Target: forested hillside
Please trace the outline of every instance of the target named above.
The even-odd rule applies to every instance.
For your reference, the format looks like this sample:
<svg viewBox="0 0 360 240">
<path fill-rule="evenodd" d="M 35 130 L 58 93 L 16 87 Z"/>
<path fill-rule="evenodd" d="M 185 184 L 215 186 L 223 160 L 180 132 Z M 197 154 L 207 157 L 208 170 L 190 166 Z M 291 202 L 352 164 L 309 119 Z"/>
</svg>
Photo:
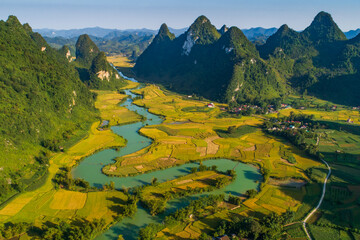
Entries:
<svg viewBox="0 0 360 240">
<path fill-rule="evenodd" d="M 265 44 L 257 47 L 246 38 L 242 31 L 234 27 L 229 29 L 224 25 L 218 32 L 206 17 L 202 16 L 197 19 L 184 34 L 176 38 L 171 34 L 164 24 L 152 43 L 137 60 L 135 70 L 137 76 L 147 81 L 160 83 L 167 87 L 184 93 L 201 95 L 207 98 L 233 104 L 252 103 L 265 105 L 264 104 L 276 102 L 290 94 L 302 94 L 306 93 L 341 104 L 356 106 L 360 105 L 359 93 L 360 89 L 360 36 L 348 40 L 328 13 L 320 12 L 314 19 L 310 26 L 301 32 L 295 31 L 285 24 L 279 28 L 277 32 L 268 38 Z"/>
<path fill-rule="evenodd" d="M 125 81 L 120 76 L 117 72 L 107 61 L 105 53 L 100 51 L 94 42 L 90 38 L 87 34 L 80 36 L 76 44 L 76 57 L 75 64 L 80 76 L 81 80 L 88 86 L 92 89 L 100 89 L 104 90 L 117 89 L 125 85 Z"/>
<path fill-rule="evenodd" d="M 48 154 L 52 151 L 59 151 L 66 148 L 65 142 L 75 134 L 88 127 L 87 123 L 94 121 L 96 116 L 94 106 L 94 96 L 85 85 L 81 82 L 77 71 L 69 62 L 67 58 L 49 46 L 39 33 L 33 33 L 29 24 L 21 25 L 16 16 L 10 16 L 7 21 L 0 21 L 0 120 L 2 124 L 0 130 L 0 202 L 13 193 L 24 190 L 29 184 L 37 180 L 45 174 Z"/>
<path fill-rule="evenodd" d="M 270 37 L 264 45 L 259 47 L 260 54 L 264 59 L 268 59 L 269 63 L 285 76 L 296 92 L 300 93 L 307 92 L 321 98 L 343 104 L 351 105 L 355 106 L 360 105 L 360 100 L 359 96 L 360 90 L 360 36 L 347 40 L 344 34 L 333 20 L 330 14 L 321 11 L 315 18 L 309 27 L 299 33 L 291 29 L 286 25 L 282 26 L 274 35 Z"/>
<path fill-rule="evenodd" d="M 167 26 L 163 24 L 153 42 L 138 59 L 135 67 L 135 71 L 139 77 L 145 80 L 160 83 L 170 88 L 185 93 L 190 94 L 194 93 L 210 99 L 235 103 L 247 102 L 256 103 L 260 103 L 266 101 L 270 102 L 283 96 L 286 92 L 286 86 L 282 79 L 277 75 L 275 70 L 269 67 L 267 63 L 259 57 L 259 55 L 254 44 L 247 39 L 240 29 L 233 27 L 229 29 L 224 28 L 218 32 L 217 30 L 205 16 L 199 16 L 186 32 L 177 38 L 169 31 Z"/>
</svg>

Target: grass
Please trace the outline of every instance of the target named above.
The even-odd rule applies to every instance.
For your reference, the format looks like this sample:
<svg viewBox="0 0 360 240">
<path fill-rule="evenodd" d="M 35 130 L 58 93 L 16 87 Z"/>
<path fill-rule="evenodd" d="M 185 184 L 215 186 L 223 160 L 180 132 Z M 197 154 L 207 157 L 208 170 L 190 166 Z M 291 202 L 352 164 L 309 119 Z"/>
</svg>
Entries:
<svg viewBox="0 0 360 240">
<path fill-rule="evenodd" d="M 236 128 L 234 126 L 234 128 L 231 132 L 222 130 L 216 130 L 216 132 L 220 137 L 225 138 L 238 138 L 244 135 L 249 134 L 255 132 L 259 130 L 260 129 L 252 126 L 244 125 L 245 126 L 240 126 Z"/>
<path fill-rule="evenodd" d="M 201 172 L 198 172 L 181 177 L 176 179 L 152 186 L 149 186 L 144 189 L 142 193 L 142 198 L 147 200 L 158 199 L 162 199 L 167 192 L 177 192 L 185 190 L 189 188 L 193 189 L 196 188 L 204 188 L 212 186 L 215 179 L 219 177 L 223 177 L 230 178 L 229 176 L 211 171 L 205 171 Z"/>
<path fill-rule="evenodd" d="M 296 224 L 286 227 L 285 228 L 286 233 L 290 236 L 290 239 L 296 239 L 303 240 L 307 240 L 307 238 L 306 234 L 303 229 L 302 224 L 298 223 L 300 224 Z"/>
<path fill-rule="evenodd" d="M 129 173 L 140 173 L 165 167 L 170 167 L 176 164 L 182 164 L 192 160 L 198 160 L 216 157 L 228 158 L 258 165 L 270 171 L 270 176 L 281 179 L 298 178 L 309 180 L 304 170 L 322 164 L 311 159 L 288 142 L 265 134 L 259 129 L 263 120 L 255 117 L 229 118 L 216 118 L 221 111 L 217 106 L 210 111 L 197 111 L 195 115 L 190 111 L 202 109 L 207 102 L 195 101 L 176 94 L 164 94 L 156 85 L 150 85 L 142 89 L 136 90 L 137 93 L 144 95 L 144 98 L 134 101 L 138 105 L 148 107 L 150 112 L 161 115 L 165 117 L 164 123 L 154 126 L 146 126 L 139 131 L 154 140 L 154 144 L 145 149 L 122 158 L 116 165 L 119 175 L 125 175 Z M 308 191 L 307 187 L 298 188 L 288 188 L 266 184 L 258 196 L 244 202 L 244 209 L 235 213 L 246 216 L 250 215 L 267 214 L 271 212 L 282 213 L 289 209 L 302 212 L 309 211 L 316 203 L 311 201 L 303 208 L 303 202 Z M 292 157 L 296 160 L 290 163 L 280 157 L 281 149 L 292 153 Z M 205 222 L 196 221 L 193 225 L 200 226 L 204 229 L 210 229 L 211 221 Z M 144 194 L 149 198 L 153 192 L 162 194 L 161 186 L 149 188 L 150 193 Z M 229 126 L 236 126 L 235 135 L 220 134 L 227 131 Z M 191 236 L 187 229 L 176 235 Z M 316 200 L 320 192 L 320 188 L 310 197 Z M 167 160 L 164 165 L 162 159 Z M 142 167 L 137 169 L 137 165 Z"/>
<path fill-rule="evenodd" d="M 140 121 L 141 119 L 140 115 L 136 114 L 135 112 L 131 111 L 124 107 L 119 106 L 119 102 L 120 103 L 125 100 L 129 96 L 122 94 L 117 93 L 119 92 L 113 91 L 104 91 L 99 90 L 95 91 L 98 95 L 95 107 L 100 110 L 100 115 L 101 119 L 109 121 L 109 126 L 113 126 L 125 124 L 133 122 Z"/>
<path fill-rule="evenodd" d="M 221 104 L 215 103 L 217 107 L 205 112 L 206 101 L 195 101 L 176 94 L 165 93 L 155 85 L 149 85 L 144 88 L 134 91 L 143 95 L 143 99 L 136 100 L 134 104 L 147 107 L 151 113 L 162 115 L 165 119 L 163 123 L 159 125 L 143 127 L 140 132 L 144 135 L 154 140 L 153 144 L 147 148 L 123 157 L 115 165 L 120 176 L 130 173 L 140 173 L 185 163 L 191 160 L 199 160 L 217 157 L 234 159 L 257 165 L 269 171 L 272 178 L 283 179 L 299 178 L 309 181 L 308 176 L 304 173 L 308 169 L 322 164 L 312 159 L 285 140 L 264 134 L 259 127 L 262 123 L 262 119 L 254 117 L 230 118 L 216 118 L 221 112 Z M 299 216 L 303 216 L 315 205 L 320 193 L 320 188 L 303 187 L 297 188 L 284 187 L 265 184 L 263 189 L 255 198 L 245 201 L 243 207 L 233 213 L 245 216 L 259 216 L 259 213 L 267 215 L 271 212 L 282 213 L 289 209 L 299 212 Z M 230 210 L 225 210 L 220 216 L 211 215 L 204 220 L 195 221 L 190 227 L 194 232 L 207 231 L 220 220 L 226 218 Z M 197 238 L 189 232 L 190 226 L 179 232 L 180 226 L 174 230 L 170 229 L 165 230 L 166 236 L 171 235 L 170 239 L 180 236 L 191 238 Z M 155 187 L 150 187 L 145 195 L 148 198 L 154 197 L 151 193 L 159 193 L 154 196 L 161 196 L 163 192 L 171 187 L 170 183 L 166 185 L 159 185 Z M 289 162 L 282 158 L 281 152 L 287 151 L 295 161 Z M 224 134 L 230 126 L 236 126 L 235 135 Z M 188 181 L 185 185 L 192 185 Z"/>
<path fill-rule="evenodd" d="M 55 209 L 63 210 L 64 209 L 79 209 L 83 208 L 87 199 L 87 194 L 85 193 L 76 192 L 72 191 L 60 190 L 55 193 L 53 198 L 50 204 L 50 208 Z"/>
<path fill-rule="evenodd" d="M 333 121 L 341 123 L 346 123 L 346 122 L 349 118 L 355 123 L 353 124 L 359 125 L 360 123 L 360 112 L 348 109 L 344 109 L 333 111 L 329 111 L 313 109 L 307 109 L 303 110 L 297 109 L 283 109 L 285 110 L 280 110 L 280 114 L 283 115 L 288 116 L 292 112 L 298 114 L 300 113 L 310 115 L 314 115 L 316 120 L 331 121 Z M 272 117 L 276 117 L 276 114 L 270 114 L 267 116 Z"/>
<path fill-rule="evenodd" d="M 121 55 L 115 55 L 113 56 L 107 56 L 107 61 L 109 61 L 111 63 L 116 67 L 127 67 L 129 68 L 134 66 L 135 64 L 130 60 L 126 57 Z"/>
<path fill-rule="evenodd" d="M 346 238 L 344 238 L 345 236 L 345 234 L 342 234 L 342 238 L 340 235 L 340 230 L 335 229 L 326 227 L 321 227 L 314 225 L 310 224 L 309 227 L 310 233 L 313 237 L 314 239 L 319 240 L 331 240 L 348 239 L 352 239 L 346 234 Z"/>
<path fill-rule="evenodd" d="M 189 106 L 191 107 L 186 107 L 182 109 L 182 111 L 187 112 L 209 112 L 213 110 L 213 109 L 206 106 Z"/>
<path fill-rule="evenodd" d="M 164 117 L 164 122 L 158 125 L 146 126 L 139 130 L 141 134 L 153 139 L 153 144 L 146 148 L 118 159 L 114 165 L 116 170 L 110 173 L 114 175 L 123 176 L 166 168 L 196 160 L 215 158 L 227 158 L 255 165 L 267 170 L 270 177 L 285 181 L 295 178 L 311 181 L 305 171 L 310 168 L 319 167 L 321 163 L 312 159 L 285 140 L 265 134 L 260 128 L 263 120 L 255 116 L 236 118 L 217 118 L 223 105 L 218 103 L 209 111 L 204 107 L 208 102 L 189 99 L 181 95 L 163 91 L 155 85 L 149 85 L 144 88 L 133 91 L 145 97 L 135 101 L 135 104 L 148 108 L 150 112 Z M 125 145 L 125 140 L 108 130 L 98 131 L 98 122 L 92 125 L 87 137 L 63 153 L 56 154 L 50 161 L 49 176 L 44 185 L 37 190 L 21 194 L 0 211 L 0 220 L 27 221 L 44 221 L 40 219 L 54 221 L 55 217 L 66 218 L 78 216 L 90 219 L 97 218 L 105 218 L 110 223 L 116 215 L 120 205 L 125 204 L 127 197 L 119 192 L 92 192 L 86 194 L 53 189 L 51 179 L 60 167 L 74 165 L 79 160 L 101 149 Z M 300 188 L 292 188 L 265 183 L 257 196 L 244 202 L 241 207 L 233 211 L 226 209 L 213 213 L 208 209 L 204 209 L 204 217 L 185 226 L 183 224 L 163 231 L 161 237 L 170 236 L 170 240 L 181 237 L 196 239 L 201 231 L 211 232 L 217 223 L 223 219 L 229 219 L 229 215 L 251 216 L 258 217 L 272 212 L 282 213 L 289 209 L 296 211 L 296 219 L 300 220 L 317 204 L 321 190 L 320 184 L 309 184 Z M 143 195 L 146 199 L 157 198 L 169 191 L 181 191 L 186 188 L 207 187 L 216 174 L 212 172 L 201 172 L 145 188 Z M 101 118 L 110 121 L 110 125 L 120 124 L 137 120 L 138 116 L 117 105 L 127 96 L 114 92 L 98 91 L 97 107 L 101 113 Z M 358 154 L 357 144 L 360 140 L 356 134 L 326 132 L 328 138 L 321 138 L 320 148 L 330 152 L 339 147 L 354 155 Z M 353 176 L 359 173 L 358 169 L 351 169 L 343 164 L 350 161 L 343 161 L 334 166 L 334 172 L 349 172 Z M 290 153 L 295 160 L 291 163 L 283 159 L 285 152 Z M 300 229 L 294 227 L 287 232 L 302 237 Z M 236 126 L 235 133 L 230 135 L 225 133 L 230 126 Z M 345 178 L 342 174 L 337 174 L 337 178 Z M 314 234 L 321 231 L 315 227 Z M 105 171 L 113 166 L 105 166 Z M 353 193 L 358 190 L 354 185 Z M 290 114 L 284 110 L 281 114 Z M 317 118 L 321 117 L 319 111 Z M 360 214 L 354 210 L 354 214 Z M 354 220 L 356 225 L 359 221 Z"/>
</svg>

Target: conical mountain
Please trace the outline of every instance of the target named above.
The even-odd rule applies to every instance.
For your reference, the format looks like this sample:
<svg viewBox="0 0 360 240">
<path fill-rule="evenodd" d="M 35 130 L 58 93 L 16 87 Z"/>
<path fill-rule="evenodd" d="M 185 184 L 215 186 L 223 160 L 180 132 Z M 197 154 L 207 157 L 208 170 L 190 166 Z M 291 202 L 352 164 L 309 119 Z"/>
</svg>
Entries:
<svg viewBox="0 0 360 240">
<path fill-rule="evenodd" d="M 347 40 L 346 36 L 345 35 L 340 29 L 334 21 L 332 17 L 329 13 L 323 12 L 321 12 L 317 14 L 317 15 L 314 19 L 309 27 L 305 29 L 302 33 L 303 36 L 308 38 L 311 41 L 316 44 L 321 43 L 331 42 L 338 41 Z"/>
<path fill-rule="evenodd" d="M 223 25 L 218 32 L 222 35 L 228 31 L 230 29 L 225 25 Z"/>
<path fill-rule="evenodd" d="M 182 48 L 183 49 L 182 54 L 187 56 L 190 55 L 192 49 L 194 45 L 204 45 L 211 44 L 215 42 L 220 38 L 221 34 L 219 33 L 214 25 L 212 25 L 209 19 L 202 15 L 202 16 L 198 17 L 194 22 L 189 28 L 184 35 L 185 36 L 183 41 Z"/>
<path fill-rule="evenodd" d="M 227 53 L 233 52 L 234 56 L 238 58 L 243 58 L 251 56 L 252 57 L 258 57 L 258 53 L 254 44 L 251 43 L 240 29 L 236 27 L 231 27 L 222 35 L 218 42 Z"/>
<path fill-rule="evenodd" d="M 109 63 L 104 52 L 100 52 L 93 60 L 90 68 L 89 71 L 90 78 L 89 81 L 85 81 L 90 88 L 95 89 L 108 90 L 117 89 L 125 85 L 124 81 L 117 72 Z"/>
<path fill-rule="evenodd" d="M 240 103 L 249 102 L 258 104 L 264 101 L 270 101 L 281 97 L 285 90 L 285 86 L 276 75 L 272 68 L 268 66 L 268 64 L 259 57 L 259 54 L 254 44 L 250 42 L 239 28 L 235 27 L 231 27 L 219 40 L 217 44 L 218 45 L 222 46 L 222 51 L 226 54 L 222 55 L 217 53 L 218 62 L 225 63 L 230 60 L 230 63 L 227 67 L 220 71 L 221 73 L 225 71 L 231 74 L 228 78 L 226 88 L 223 93 L 224 100 L 229 103 Z"/>
<path fill-rule="evenodd" d="M 168 63 L 167 59 L 175 49 L 172 41 L 175 39 L 175 35 L 170 32 L 166 24 L 165 23 L 161 25 L 158 34 L 154 38 L 152 42 L 138 58 L 134 69 L 135 71 L 143 74 L 148 75 L 152 73 L 154 68 L 159 70 L 163 67 L 163 63 Z M 148 60 L 153 59 L 150 61 Z"/>
<path fill-rule="evenodd" d="M 153 41 L 154 44 L 158 44 L 165 41 L 170 41 L 174 39 L 175 37 L 175 35 L 169 31 L 169 30 L 166 24 L 164 24 L 166 23 L 162 24 L 157 35 L 155 37 Z"/>
<path fill-rule="evenodd" d="M 209 44 L 213 43 L 220 38 L 220 33 L 219 33 L 214 25 L 212 25 L 209 19 L 202 15 L 202 16 L 198 17 L 194 22 L 189 28 L 186 33 L 187 36 L 191 36 L 192 40 L 197 44 Z"/>
<path fill-rule="evenodd" d="M 22 25 L 16 16 L 10 15 L 7 20 L 6 23 L 9 25 L 7 26 L 22 28 L 20 29 L 24 30 Z"/>
<path fill-rule="evenodd" d="M 292 29 L 287 26 L 289 25 L 283 24 L 277 31 L 277 32 L 268 38 L 265 44 L 258 47 L 260 53 L 263 58 L 268 58 L 269 55 L 277 52 L 275 51 L 281 51 L 289 55 L 295 55 L 302 52 L 303 48 L 306 43 L 303 38 L 302 40 L 301 34 Z"/>
<path fill-rule="evenodd" d="M 87 68 L 89 68 L 90 67 L 93 60 L 100 52 L 100 51 L 96 45 L 90 38 L 87 34 L 82 34 L 84 35 L 80 35 L 76 43 L 76 62 L 77 62 Z"/>
<path fill-rule="evenodd" d="M 259 97 L 260 88 L 273 89 L 264 83 L 271 83 L 275 82 L 275 86 L 282 85 L 275 80 L 271 80 L 274 76 L 260 57 L 254 45 L 248 40 L 240 29 L 232 27 L 221 35 L 217 30 L 205 16 L 199 16 L 185 33 L 174 39 L 167 37 L 168 40 L 151 44 L 138 59 L 135 68 L 136 75 L 144 80 L 160 83 L 169 88 L 188 94 L 194 93 L 210 99 L 221 101 L 249 101 L 253 102 L 280 96 L 278 92 L 273 93 L 269 91 Z M 163 39 L 158 36 L 168 36 L 168 31 L 163 26 L 155 38 Z M 245 84 L 254 76 L 258 76 L 254 83 Z M 249 98 L 247 91 L 255 94 L 258 98 Z M 238 89 L 241 83 L 245 86 L 242 91 Z M 239 93 L 236 95 L 232 94 L 235 90 Z M 223 26 L 223 31 L 227 28 Z"/>
</svg>

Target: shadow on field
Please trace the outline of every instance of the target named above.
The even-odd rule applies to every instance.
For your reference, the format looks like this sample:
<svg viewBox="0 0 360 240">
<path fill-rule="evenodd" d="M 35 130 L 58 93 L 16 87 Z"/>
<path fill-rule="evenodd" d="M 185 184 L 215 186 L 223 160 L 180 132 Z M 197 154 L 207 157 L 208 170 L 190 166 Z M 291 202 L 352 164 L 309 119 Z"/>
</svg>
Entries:
<svg viewBox="0 0 360 240">
<path fill-rule="evenodd" d="M 261 180 L 262 182 L 262 179 L 259 179 L 259 174 L 256 172 L 251 171 L 247 170 L 245 170 L 244 172 L 243 170 L 245 178 L 248 179 L 255 181 L 259 181 Z"/>
<path fill-rule="evenodd" d="M 103 184 L 99 183 L 94 183 L 93 186 L 99 189 L 102 189 L 103 188 Z"/>
<path fill-rule="evenodd" d="M 358 135 L 360 135 L 360 125 L 344 123 L 340 123 L 331 121 L 320 121 L 319 119 L 319 123 L 327 126 L 327 128 L 339 131 L 346 131 L 353 134 Z"/>
<path fill-rule="evenodd" d="M 141 228 L 145 226 L 140 226 L 140 227 L 134 224 L 128 223 L 123 223 L 121 227 L 116 226 L 112 227 L 112 233 L 114 234 L 104 234 L 104 237 L 107 239 L 114 239 L 114 235 L 121 235 L 127 238 L 125 239 L 127 240 L 134 240 L 138 239 L 138 233 L 140 229 Z"/>
<path fill-rule="evenodd" d="M 120 198 L 116 197 L 108 197 L 110 198 L 106 198 L 106 200 L 110 201 L 115 204 L 123 204 L 123 205 L 127 203 L 127 202 Z"/>
</svg>

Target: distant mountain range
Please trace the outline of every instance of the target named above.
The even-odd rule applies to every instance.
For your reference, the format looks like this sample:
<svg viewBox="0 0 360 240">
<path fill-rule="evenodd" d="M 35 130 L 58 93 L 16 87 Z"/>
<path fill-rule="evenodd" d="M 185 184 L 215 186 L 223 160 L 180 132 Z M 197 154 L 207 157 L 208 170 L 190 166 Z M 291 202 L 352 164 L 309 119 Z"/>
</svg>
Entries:
<svg viewBox="0 0 360 240">
<path fill-rule="evenodd" d="M 107 39 L 111 39 L 115 37 L 132 34 L 139 35 L 156 35 L 159 30 L 145 29 L 147 28 L 137 29 L 128 29 L 124 30 L 114 29 L 110 29 L 98 27 L 93 27 L 91 28 L 74 29 L 64 30 L 59 30 L 43 28 L 44 29 L 34 29 L 34 32 L 38 32 L 44 37 L 53 38 L 58 37 L 67 38 L 65 39 L 78 38 L 81 34 L 86 34 L 90 36 Z M 279 28 L 269 28 L 255 27 L 257 28 L 241 29 L 247 38 L 251 41 L 256 41 L 256 39 L 265 39 L 275 33 Z M 359 29 L 350 31 L 344 32 L 345 36 L 349 39 L 353 38 L 360 33 L 360 27 Z M 178 36 L 185 32 L 188 28 L 176 29 L 169 27 L 170 32 Z"/>
<path fill-rule="evenodd" d="M 360 105 L 360 34 L 349 40 L 333 20 L 330 14 L 321 11 L 306 30 L 299 32 L 294 30 L 285 25 L 281 26 L 273 35 L 274 29 L 265 29 L 257 28 L 246 32 L 254 38 L 267 34 L 273 34 L 267 39 L 265 44 L 255 46 L 240 29 L 233 27 L 229 28 L 224 25 L 220 30 L 216 29 L 205 16 L 201 16 L 190 26 L 186 32 L 177 37 L 163 24 L 151 44 L 137 60 L 134 70 L 139 77 L 146 81 L 160 83 L 171 89 L 189 94 L 194 93 L 212 99 L 235 105 L 243 103 L 267 104 L 284 98 L 291 93 L 309 93 L 321 98 L 348 105 Z M 350 32 L 351 36 L 357 33 Z"/>
<path fill-rule="evenodd" d="M 75 29 L 66 30 L 44 29 L 36 29 L 33 31 L 40 33 L 51 46 L 60 49 L 64 44 L 68 46 L 72 54 L 75 55 L 75 44 L 79 36 L 85 34 L 89 35 L 90 37 L 100 49 L 108 54 L 121 54 L 134 60 L 147 48 L 158 31 L 144 28 L 142 29 L 130 29 L 124 30 L 100 28 L 101 27 L 95 27 L 91 28 Z M 243 29 L 242 30 L 245 36 L 252 42 L 258 45 L 264 44 L 269 36 L 273 35 L 278 29 L 276 28 L 267 28 L 255 27 L 257 28 Z M 348 39 L 350 39 L 356 36 L 360 31 L 360 29 L 349 31 L 344 33 Z M 178 36 L 184 33 L 188 28 L 177 29 L 169 28 L 169 31 Z"/>
<path fill-rule="evenodd" d="M 147 28 L 137 29 L 128 29 L 124 30 L 114 29 L 109 29 L 98 27 L 91 27 L 93 28 L 71 29 L 67 30 L 43 29 L 34 29 L 34 31 L 38 32 L 44 37 L 49 37 L 53 38 L 56 37 L 71 38 L 78 37 L 81 35 L 86 34 L 92 36 L 106 39 L 110 39 L 114 37 L 122 36 L 127 34 L 148 35 L 155 35 L 158 30 L 146 29 Z M 178 29 L 170 28 L 175 35 L 179 35 L 186 31 L 186 28 Z"/>
<path fill-rule="evenodd" d="M 344 33 L 347 38 L 347 39 L 351 39 L 357 36 L 360 32 L 360 28 L 356 29 L 358 30 L 351 30 L 347 32 L 344 32 Z"/>
</svg>

